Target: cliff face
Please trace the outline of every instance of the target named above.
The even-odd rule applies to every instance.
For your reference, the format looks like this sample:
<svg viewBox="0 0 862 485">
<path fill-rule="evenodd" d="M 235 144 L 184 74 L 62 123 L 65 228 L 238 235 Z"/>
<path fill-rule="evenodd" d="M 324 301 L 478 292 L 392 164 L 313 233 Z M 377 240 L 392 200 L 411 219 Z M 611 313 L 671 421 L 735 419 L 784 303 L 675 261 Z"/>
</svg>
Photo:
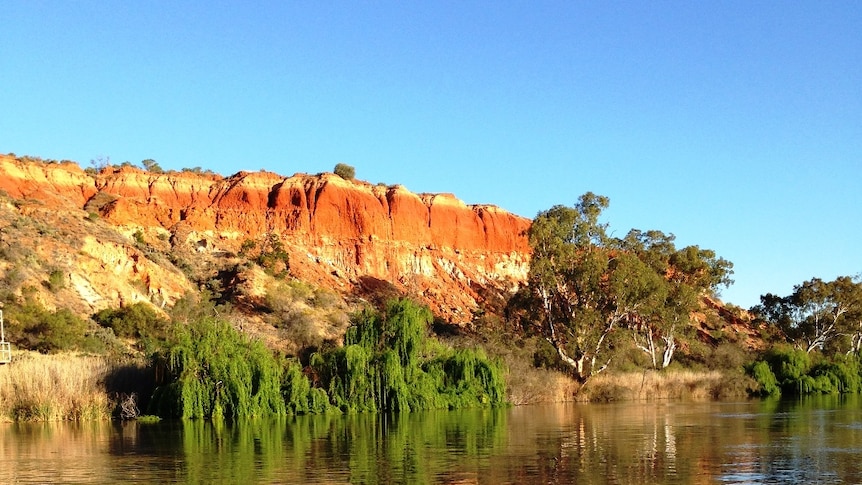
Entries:
<svg viewBox="0 0 862 485">
<path fill-rule="evenodd" d="M 226 178 L 189 172 L 157 174 L 128 167 L 106 169 L 92 176 L 73 163 L 50 164 L 19 161 L 10 156 L 0 156 L 0 188 L 14 199 L 36 200 L 50 209 L 84 210 L 96 214 L 128 235 L 138 232 L 190 246 L 196 251 L 217 254 L 237 253 L 246 241 L 261 241 L 271 234 L 277 234 L 290 257 L 290 273 L 298 278 L 343 292 L 352 292 L 370 283 L 385 281 L 402 291 L 424 299 L 437 314 L 453 322 L 468 322 L 486 292 L 507 293 L 525 280 L 530 252 L 524 233 L 531 221 L 493 206 L 469 206 L 449 194 L 414 194 L 400 186 L 371 185 L 360 181 L 346 181 L 332 174 L 282 176 L 269 172 L 239 173 Z M 159 293 L 161 288 L 151 286 L 148 291 Z"/>
</svg>

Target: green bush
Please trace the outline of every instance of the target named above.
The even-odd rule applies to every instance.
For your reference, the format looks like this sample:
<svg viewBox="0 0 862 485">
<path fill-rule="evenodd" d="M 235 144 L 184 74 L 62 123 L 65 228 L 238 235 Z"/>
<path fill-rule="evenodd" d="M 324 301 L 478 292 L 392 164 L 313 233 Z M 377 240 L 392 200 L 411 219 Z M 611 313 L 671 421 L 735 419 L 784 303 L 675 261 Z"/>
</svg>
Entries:
<svg viewBox="0 0 862 485">
<path fill-rule="evenodd" d="M 163 318 L 149 304 L 138 302 L 118 309 L 104 309 L 93 315 L 93 319 L 103 327 L 111 328 L 118 337 L 135 338 L 164 339 L 169 322 Z"/>
<path fill-rule="evenodd" d="M 772 395 L 777 395 L 781 392 L 777 380 L 768 363 L 762 360 L 754 363 L 750 368 L 749 373 L 759 385 L 759 391 L 762 396 Z"/>
<path fill-rule="evenodd" d="M 285 367 L 282 382 L 282 394 L 285 402 L 287 413 L 292 414 L 323 413 L 328 411 L 332 408 L 329 402 L 328 396 L 324 390 L 319 388 L 312 388 L 309 380 L 303 372 L 299 363 L 295 361 L 288 361 Z"/>
<path fill-rule="evenodd" d="M 818 393 L 857 393 L 862 391 L 862 368 L 856 356 L 839 355 L 832 357 L 820 356 L 817 363 L 813 366 L 809 353 L 796 349 L 778 348 L 768 352 L 763 360 L 757 361 L 748 369 L 749 373 L 760 385 L 761 393 L 765 395 L 779 394 L 775 387 L 780 387 L 780 393 L 799 395 Z"/>
<path fill-rule="evenodd" d="M 355 177 L 355 167 L 342 163 L 337 163 L 334 168 L 334 173 L 342 178 L 346 180 L 353 180 Z"/>
<path fill-rule="evenodd" d="M 857 358 L 853 356 L 840 355 L 833 360 L 816 365 L 811 371 L 811 375 L 816 379 L 825 378 L 829 384 L 827 388 L 826 381 L 822 381 L 822 385 L 818 388 L 818 392 L 837 393 L 858 393 L 862 388 L 862 377 L 860 377 L 860 367 Z"/>
<path fill-rule="evenodd" d="M 48 283 L 48 288 L 53 292 L 57 292 L 65 287 L 65 274 L 60 270 L 54 270 L 49 274 Z"/>
<path fill-rule="evenodd" d="M 87 322 L 83 320 L 67 309 L 59 309 L 55 311 L 46 310 L 38 301 L 26 297 L 24 304 L 8 304 L 5 310 L 6 326 L 6 334 L 10 341 L 20 348 L 34 350 L 45 353 L 73 350 L 79 350 L 91 352 L 105 352 L 107 343 L 88 327 Z"/>
<path fill-rule="evenodd" d="M 804 351 L 800 349 L 782 348 L 774 348 L 766 355 L 765 360 L 768 362 L 780 385 L 792 389 L 796 387 L 799 380 L 808 373 L 811 363 L 809 355 Z"/>
<path fill-rule="evenodd" d="M 502 404 L 505 400 L 504 372 L 500 363 L 490 359 L 481 351 L 466 349 L 446 349 L 428 339 L 427 328 L 434 318 L 430 310 L 409 300 L 391 300 L 382 313 L 367 310 L 354 316 L 354 324 L 345 334 L 345 346 L 327 353 L 317 354 L 312 358 L 312 365 L 328 392 L 332 403 L 346 412 L 365 411 L 383 411 L 406 412 L 425 409 L 454 408 Z"/>
</svg>

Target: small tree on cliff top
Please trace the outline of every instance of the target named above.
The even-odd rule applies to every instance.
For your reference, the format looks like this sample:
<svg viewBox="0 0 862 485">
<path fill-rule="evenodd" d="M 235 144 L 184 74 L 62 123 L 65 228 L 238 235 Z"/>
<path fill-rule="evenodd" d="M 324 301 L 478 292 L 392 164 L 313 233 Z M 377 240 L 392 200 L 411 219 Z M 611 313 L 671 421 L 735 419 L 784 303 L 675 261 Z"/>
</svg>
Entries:
<svg viewBox="0 0 862 485">
<path fill-rule="evenodd" d="M 342 163 L 337 163 L 334 168 L 334 173 L 342 178 L 346 180 L 353 180 L 355 176 L 355 167 Z"/>
</svg>

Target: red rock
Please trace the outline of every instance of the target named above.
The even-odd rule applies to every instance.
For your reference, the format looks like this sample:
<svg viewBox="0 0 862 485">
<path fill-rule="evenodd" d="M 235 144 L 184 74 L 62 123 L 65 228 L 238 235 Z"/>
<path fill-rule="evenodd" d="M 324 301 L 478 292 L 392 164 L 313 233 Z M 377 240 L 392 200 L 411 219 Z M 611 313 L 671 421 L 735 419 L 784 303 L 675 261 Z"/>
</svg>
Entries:
<svg viewBox="0 0 862 485">
<path fill-rule="evenodd" d="M 360 181 L 347 181 L 333 174 L 281 176 L 270 172 L 241 172 L 226 178 L 189 172 L 156 174 L 129 167 L 107 169 L 93 176 L 73 164 L 22 163 L 9 156 L 0 156 L 0 188 L 15 198 L 34 198 L 52 206 L 81 208 L 99 191 L 117 198 L 101 209 L 103 219 L 118 226 L 169 229 L 181 221 L 193 231 L 211 236 L 214 249 L 238 250 L 246 239 L 257 239 L 269 233 L 278 233 L 290 255 L 291 274 L 338 291 L 351 291 L 365 276 L 387 281 L 403 291 L 423 298 L 437 314 L 456 322 L 468 321 L 479 302 L 475 285 L 508 291 L 524 281 L 528 270 L 529 248 L 525 233 L 531 221 L 490 205 L 468 206 L 451 194 L 414 194 L 401 186 L 376 186 Z"/>
</svg>

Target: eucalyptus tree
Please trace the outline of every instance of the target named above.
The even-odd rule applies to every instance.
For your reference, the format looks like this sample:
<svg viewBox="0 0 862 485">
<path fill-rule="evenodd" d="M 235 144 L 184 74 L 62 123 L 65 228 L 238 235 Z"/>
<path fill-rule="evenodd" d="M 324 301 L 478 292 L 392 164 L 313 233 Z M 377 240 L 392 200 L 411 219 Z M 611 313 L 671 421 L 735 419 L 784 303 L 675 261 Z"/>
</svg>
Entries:
<svg viewBox="0 0 862 485">
<path fill-rule="evenodd" d="M 661 299 L 648 307 L 649 311 L 642 311 L 636 321 L 631 325 L 632 335 L 636 346 L 650 357 L 653 368 L 659 368 L 657 355 L 661 355 L 661 368 L 667 367 L 671 362 L 677 348 L 676 335 L 690 328 L 691 315 L 699 306 L 701 296 L 715 296 L 721 286 L 731 285 L 732 263 L 716 256 L 714 251 L 693 246 L 677 249 L 674 235 L 654 230 L 644 232 L 633 228 L 619 243 L 623 251 L 635 255 L 648 265 L 652 271 L 661 276 L 664 283 L 662 291 L 657 295 Z"/>
<path fill-rule="evenodd" d="M 809 353 L 815 350 L 820 350 L 844 336 L 849 337 L 850 341 L 848 352 L 858 352 L 862 343 L 862 284 L 857 277 L 842 276 L 828 282 L 816 277 L 795 286 L 791 294 L 783 297 L 769 293 L 761 296 L 761 303 L 752 309 L 756 315 L 774 324 L 798 347 Z"/>
<path fill-rule="evenodd" d="M 532 323 L 554 348 L 562 361 L 571 368 L 576 379 L 582 383 L 606 368 L 610 361 L 610 341 L 615 331 L 627 328 L 631 323 L 643 319 L 642 315 L 651 314 L 667 298 L 664 278 L 636 255 L 623 250 L 618 243 L 607 235 L 607 225 L 598 222 L 602 211 L 608 207 L 609 198 L 589 192 L 581 196 L 575 207 L 555 206 L 537 215 L 528 233 L 533 252 L 528 280 L 527 306 L 533 313 Z"/>
</svg>

